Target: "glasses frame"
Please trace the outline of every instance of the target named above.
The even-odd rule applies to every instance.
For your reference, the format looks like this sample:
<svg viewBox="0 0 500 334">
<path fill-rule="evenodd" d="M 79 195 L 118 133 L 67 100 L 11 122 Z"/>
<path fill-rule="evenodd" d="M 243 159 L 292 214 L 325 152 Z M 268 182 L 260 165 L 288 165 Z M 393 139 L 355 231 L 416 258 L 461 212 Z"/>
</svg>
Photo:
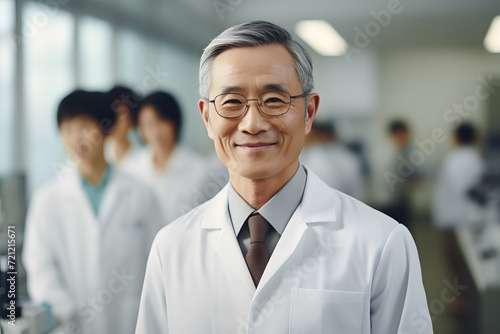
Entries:
<svg viewBox="0 0 500 334">
<path fill-rule="evenodd" d="M 249 99 L 242 94 L 236 93 L 224 93 L 216 95 L 213 100 L 207 98 L 209 103 L 214 103 L 214 108 L 217 113 L 220 117 L 228 119 L 232 119 L 242 117 L 246 113 L 249 108 L 249 101 L 257 101 L 258 107 L 262 114 L 266 115 L 271 117 L 284 115 L 288 112 L 290 108 L 292 103 L 292 99 L 299 98 L 303 98 L 307 97 L 310 93 L 304 93 L 299 95 L 291 96 L 288 92 L 281 90 L 270 90 L 272 91 L 267 91 L 260 94 L 257 99 Z M 290 102 L 288 106 L 287 110 L 280 114 L 276 115 L 271 115 L 267 114 L 263 111 L 260 101 L 259 103 L 259 98 L 264 94 L 272 93 L 273 92 L 282 92 L 288 94 L 290 98 Z M 215 101 L 219 96 L 226 95 L 230 94 L 237 95 L 244 97 L 246 102 L 244 110 L 240 115 L 227 117 L 228 116 L 222 116 L 217 109 Z"/>
</svg>

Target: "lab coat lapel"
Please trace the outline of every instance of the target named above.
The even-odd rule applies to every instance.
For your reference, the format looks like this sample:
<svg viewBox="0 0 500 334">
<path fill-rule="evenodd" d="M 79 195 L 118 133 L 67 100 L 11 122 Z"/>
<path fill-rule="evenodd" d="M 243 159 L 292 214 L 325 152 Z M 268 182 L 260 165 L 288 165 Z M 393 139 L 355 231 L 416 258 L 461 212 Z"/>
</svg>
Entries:
<svg viewBox="0 0 500 334">
<path fill-rule="evenodd" d="M 252 295 L 255 291 L 255 287 L 233 229 L 228 212 L 228 184 L 208 203 L 205 214 L 203 218 L 202 228 L 207 229 L 218 230 L 218 237 L 215 245 L 214 250 L 222 259 L 227 265 L 236 278 L 238 278 Z"/>
<path fill-rule="evenodd" d="M 341 223 L 338 214 L 338 210 L 335 210 L 337 200 L 334 191 L 309 169 L 306 166 L 307 176 L 307 180 L 302 201 L 297 208 L 287 225 L 267 265 L 257 289 L 255 296 L 257 296 L 269 281 L 281 270 L 286 262 L 293 254 L 299 244 L 302 237 L 306 230 L 317 224 L 335 224 L 331 227 L 340 227 Z"/>
<path fill-rule="evenodd" d="M 303 221 L 309 226 L 319 223 L 329 223 L 332 228 L 338 228 L 342 227 L 342 222 L 340 214 L 340 203 L 337 191 L 331 188 L 314 173 L 309 168 L 305 167 L 307 172 L 307 180 L 302 201 L 298 208 L 301 208 Z"/>
<path fill-rule="evenodd" d="M 89 291 L 93 291 L 97 292 L 99 288 L 99 278 L 100 272 L 99 268 L 94 265 L 100 262 L 100 244 L 96 242 L 100 239 L 100 234 L 101 228 L 98 223 L 89 199 L 82 186 L 81 180 L 79 178 L 78 172 L 72 171 L 66 175 L 58 182 L 63 182 L 66 198 L 72 202 L 72 206 L 63 209 L 70 210 L 75 206 L 80 206 L 84 209 L 81 211 L 82 215 L 75 221 L 67 222 L 64 223 L 79 224 L 76 228 L 80 233 L 79 237 L 83 240 L 80 244 L 83 245 L 84 251 L 77 252 L 81 258 L 77 261 L 83 264 L 82 275 L 84 275 L 83 282 L 86 282 Z"/>
<path fill-rule="evenodd" d="M 101 201 L 100 209 L 98 215 L 100 223 L 106 228 L 106 222 L 110 221 L 110 216 L 117 213 L 116 211 L 119 203 L 122 196 L 133 189 L 127 189 L 127 185 L 122 182 L 116 182 L 119 177 L 121 172 L 115 168 L 112 168 L 110 176 L 102 197 Z"/>
<path fill-rule="evenodd" d="M 263 288 L 283 266 L 284 264 L 293 253 L 300 241 L 304 232 L 307 228 L 307 226 L 304 222 L 299 208 L 297 208 L 287 225 L 267 265 L 257 288 L 255 296 L 257 296 Z"/>
</svg>

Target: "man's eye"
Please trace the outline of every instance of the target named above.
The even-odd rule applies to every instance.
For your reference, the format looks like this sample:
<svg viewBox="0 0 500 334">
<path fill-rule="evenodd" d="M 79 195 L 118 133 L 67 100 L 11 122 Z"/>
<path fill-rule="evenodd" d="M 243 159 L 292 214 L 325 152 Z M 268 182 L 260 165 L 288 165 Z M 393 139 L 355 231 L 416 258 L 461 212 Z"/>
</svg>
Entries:
<svg viewBox="0 0 500 334">
<path fill-rule="evenodd" d="M 228 105 L 229 103 L 229 105 L 233 104 L 234 105 L 239 104 L 239 105 L 243 103 L 239 100 L 235 99 L 229 99 L 231 100 L 227 100 L 223 102 L 223 105 Z"/>
<path fill-rule="evenodd" d="M 269 97 L 271 98 L 267 98 L 264 103 L 267 104 L 275 104 L 286 103 L 283 100 L 277 97 Z"/>
</svg>

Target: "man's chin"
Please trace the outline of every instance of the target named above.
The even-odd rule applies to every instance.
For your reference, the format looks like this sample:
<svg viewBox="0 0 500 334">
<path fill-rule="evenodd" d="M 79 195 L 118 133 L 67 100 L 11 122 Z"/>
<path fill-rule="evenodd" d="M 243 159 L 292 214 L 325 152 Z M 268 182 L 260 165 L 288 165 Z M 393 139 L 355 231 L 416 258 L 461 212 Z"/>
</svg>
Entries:
<svg viewBox="0 0 500 334">
<path fill-rule="evenodd" d="M 232 173 L 237 175 L 237 176 L 249 179 L 256 180 L 264 180 L 276 175 L 277 170 L 271 167 L 263 167 L 253 166 L 249 165 L 242 168 L 240 168 L 235 171 Z"/>
</svg>

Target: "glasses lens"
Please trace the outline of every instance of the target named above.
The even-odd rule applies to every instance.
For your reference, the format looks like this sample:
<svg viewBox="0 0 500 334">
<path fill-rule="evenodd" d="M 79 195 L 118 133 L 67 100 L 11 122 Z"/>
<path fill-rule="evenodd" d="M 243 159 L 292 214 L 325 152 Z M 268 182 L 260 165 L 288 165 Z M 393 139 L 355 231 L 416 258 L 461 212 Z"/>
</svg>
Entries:
<svg viewBox="0 0 500 334">
<path fill-rule="evenodd" d="M 224 94 L 218 95 L 215 99 L 215 107 L 218 113 L 223 117 L 231 118 L 240 116 L 244 112 L 246 105 L 246 98 L 239 94 L 234 94 Z"/>
<path fill-rule="evenodd" d="M 280 115 L 285 113 L 289 110 L 291 100 L 290 96 L 287 92 L 281 91 L 271 91 L 263 93 L 259 97 L 259 103 L 261 107 L 263 112 L 268 115 Z"/>
</svg>

